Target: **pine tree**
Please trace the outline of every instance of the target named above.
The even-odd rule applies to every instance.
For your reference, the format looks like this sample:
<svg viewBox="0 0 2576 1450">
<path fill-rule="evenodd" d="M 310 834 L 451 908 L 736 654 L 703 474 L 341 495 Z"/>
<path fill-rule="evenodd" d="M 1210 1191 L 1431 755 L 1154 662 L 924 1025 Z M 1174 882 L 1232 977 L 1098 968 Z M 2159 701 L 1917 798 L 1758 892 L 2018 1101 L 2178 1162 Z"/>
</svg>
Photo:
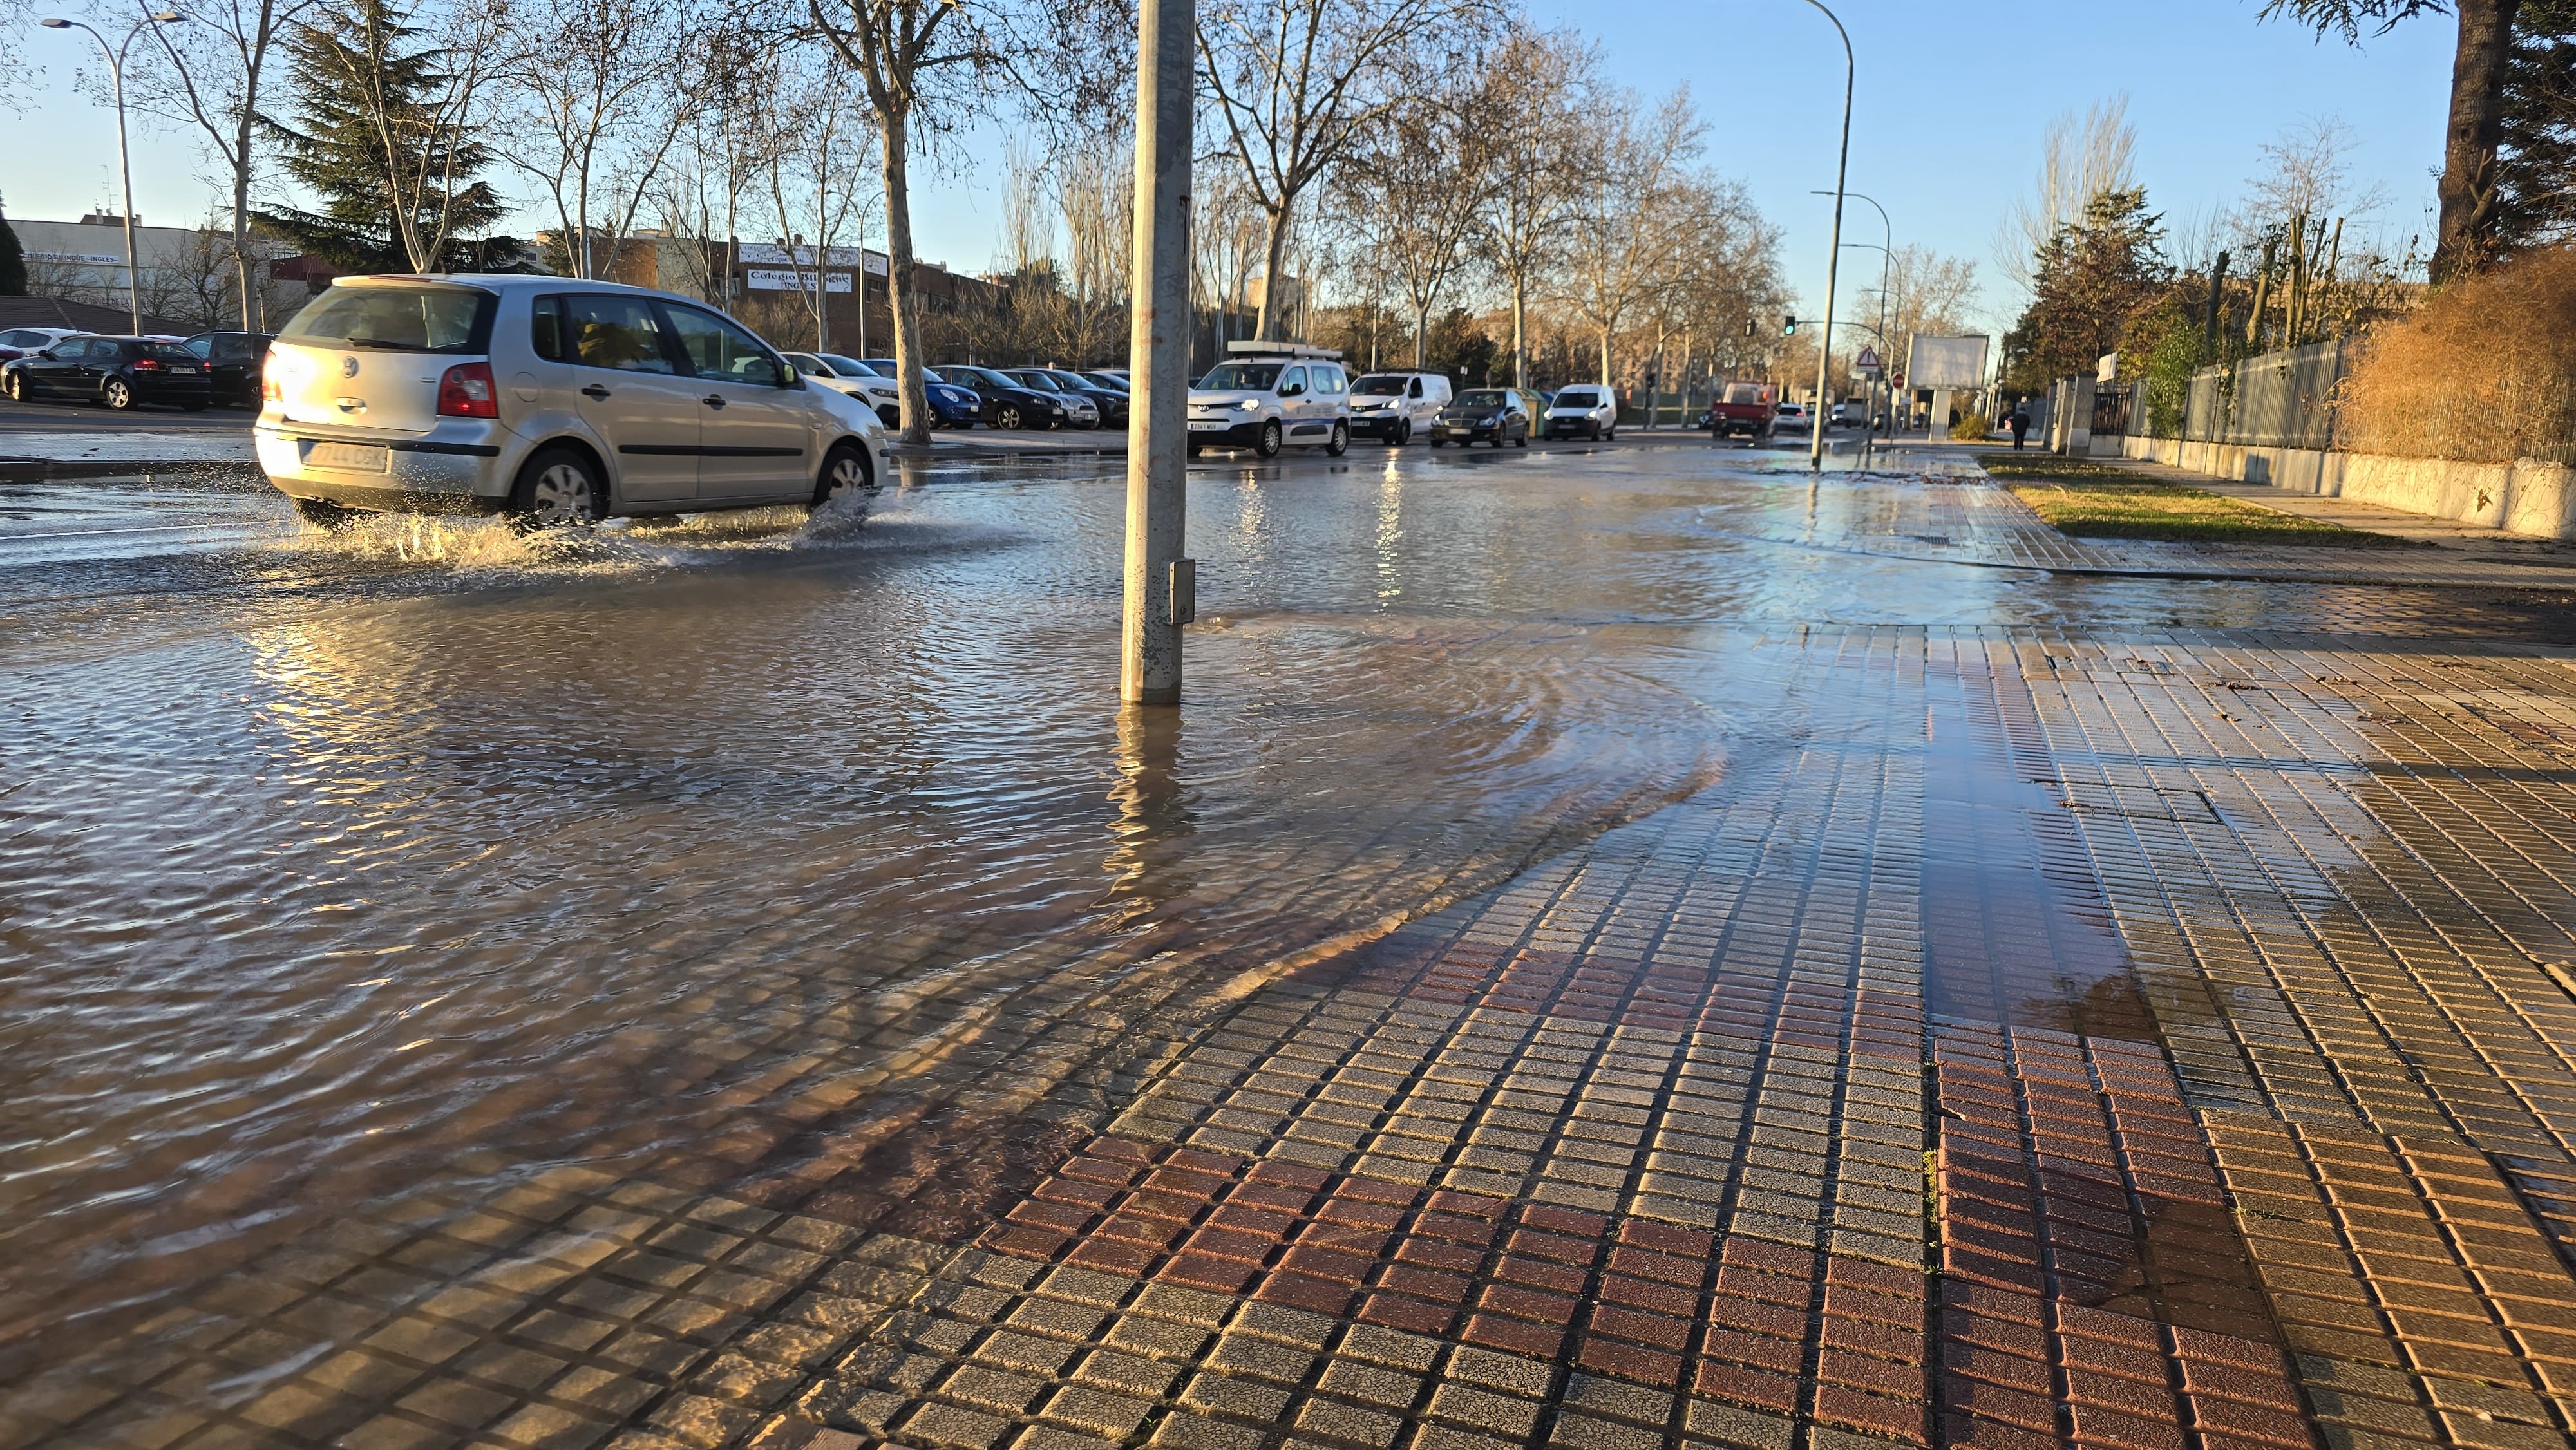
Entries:
<svg viewBox="0 0 2576 1450">
<path fill-rule="evenodd" d="M 2143 187 L 2106 191 L 2090 201 L 2081 220 L 2063 226 L 2035 258 L 2033 299 L 2016 328 L 2004 339 L 2008 387 L 2028 394 L 2043 391 L 2057 376 L 2092 373 L 2099 358 L 2118 349 L 2132 317 L 2158 300 L 2172 279 L 2172 268 L 2163 258 L 2161 217 L 2148 211 Z"/>
<path fill-rule="evenodd" d="M 26 296 L 28 285 L 22 248 L 13 230 L 9 226 L 4 216 L 0 216 L 0 296 Z"/>
<path fill-rule="evenodd" d="M 268 222 L 310 252 L 341 266 L 371 270 L 450 269 L 477 250 L 466 238 L 496 222 L 504 209 L 490 185 L 479 178 L 493 158 L 461 120 L 444 49 L 433 45 L 410 48 L 420 32 L 391 0 L 344 0 L 295 25 L 285 44 L 299 104 L 294 124 L 266 123 L 280 144 L 283 170 L 321 200 L 319 212 L 280 209 L 264 214 Z"/>
<path fill-rule="evenodd" d="M 2509 252 L 2576 239 L 2576 0 L 2524 0 L 2516 21 L 2514 46 L 2508 57 L 2504 84 L 2497 229 L 2499 246 Z"/>
</svg>

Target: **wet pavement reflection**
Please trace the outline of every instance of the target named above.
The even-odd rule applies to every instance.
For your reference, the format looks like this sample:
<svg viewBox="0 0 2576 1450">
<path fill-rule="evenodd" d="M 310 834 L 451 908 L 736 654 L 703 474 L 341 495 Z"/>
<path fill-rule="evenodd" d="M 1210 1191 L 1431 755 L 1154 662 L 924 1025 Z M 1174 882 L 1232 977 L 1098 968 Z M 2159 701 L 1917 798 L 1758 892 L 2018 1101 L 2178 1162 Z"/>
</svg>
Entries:
<svg viewBox="0 0 2576 1450">
<path fill-rule="evenodd" d="M 1189 541 L 1203 581 L 1182 712 L 1122 713 L 1114 698 L 1123 479 L 1093 463 L 955 465 L 913 472 L 863 519 L 776 512 L 613 527 L 579 543 L 525 540 L 493 522 L 384 519 L 325 536 L 238 472 L 0 487 L 0 1015 L 0 1378 L 78 1357 L 264 1251 L 432 1182 L 464 1198 L 566 1164 L 694 1187 L 760 1185 L 909 1133 L 922 1162 L 883 1193 L 962 1174 L 961 1200 L 1005 1196 L 1063 1147 L 979 1097 L 1005 1065 L 1039 1091 L 1099 1067 L 1141 1023 L 1203 1015 L 1318 956 L 1372 940 L 1728 778 L 1746 760 L 1806 747 L 1835 671 L 1781 667 L 1776 643 L 1825 626 L 2081 632 L 2112 647 L 2185 629 L 2531 635 L 2527 604 L 2324 585 L 2087 579 L 1812 546 L 1860 530 L 1918 476 L 1808 478 L 1736 453 L 1661 448 L 1437 458 L 1414 452 L 1193 471 Z M 2056 779 L 2020 676 L 1926 679 L 1922 891 L 1926 1008 L 1938 1016 L 2144 1042 L 2159 1034 L 2069 819 L 2137 803 Z M 1085 1024 L 1061 1056 L 1020 1058 L 1037 1027 Z M 1893 716 L 1849 725 L 1851 749 L 1882 750 Z"/>
</svg>

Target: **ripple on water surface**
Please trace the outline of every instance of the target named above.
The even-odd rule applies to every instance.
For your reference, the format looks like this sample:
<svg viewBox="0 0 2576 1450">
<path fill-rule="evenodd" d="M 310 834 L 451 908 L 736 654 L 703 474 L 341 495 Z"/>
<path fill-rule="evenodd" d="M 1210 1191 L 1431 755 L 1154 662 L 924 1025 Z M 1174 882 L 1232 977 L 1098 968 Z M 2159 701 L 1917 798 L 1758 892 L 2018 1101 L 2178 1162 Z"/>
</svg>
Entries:
<svg viewBox="0 0 2576 1450">
<path fill-rule="evenodd" d="M 1123 723 L 1104 698 L 1119 495 L 1102 487 L 1030 491 L 979 509 L 897 501 L 847 549 L 815 554 L 804 521 L 744 516 L 609 532 L 561 558 L 491 525 L 387 519 L 285 547 L 400 558 L 528 587 L 451 590 L 114 640 L 0 681 L 13 732 L 0 797 L 0 868 L 32 887 L 0 906 L 0 1064 L 13 1110 L 0 1142 L 0 1334 L 14 1336 L 154 1301 L 326 1216 L 477 1162 L 494 1175 L 561 1160 L 722 1178 L 790 1150 L 780 1095 L 935 1099 L 994 1069 L 986 1038 L 1081 1009 L 1131 1023 L 1211 982 L 1497 882 L 1520 864 L 1693 789 L 1716 768 L 1703 705 L 1604 658 L 1578 626 L 1387 609 L 1243 609 L 1194 635 L 1190 708 L 1175 722 Z"/>
</svg>

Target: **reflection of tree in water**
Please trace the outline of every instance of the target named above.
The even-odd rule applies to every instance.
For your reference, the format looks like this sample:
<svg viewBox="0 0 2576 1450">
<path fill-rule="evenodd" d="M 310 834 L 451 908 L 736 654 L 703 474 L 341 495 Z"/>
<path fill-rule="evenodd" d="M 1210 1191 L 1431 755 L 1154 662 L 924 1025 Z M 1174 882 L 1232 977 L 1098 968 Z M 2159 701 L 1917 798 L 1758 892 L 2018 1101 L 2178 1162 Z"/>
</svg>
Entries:
<svg viewBox="0 0 2576 1450">
<path fill-rule="evenodd" d="M 2024 996 L 2016 1008 L 2012 1020 L 2015 1024 L 2048 1028 L 2081 1036 L 2156 1043 L 2163 1042 L 2157 1024 L 2134 980 L 2125 972 L 2118 975 L 2088 979 L 2062 973 L 2054 979 L 2054 994 Z"/>
</svg>

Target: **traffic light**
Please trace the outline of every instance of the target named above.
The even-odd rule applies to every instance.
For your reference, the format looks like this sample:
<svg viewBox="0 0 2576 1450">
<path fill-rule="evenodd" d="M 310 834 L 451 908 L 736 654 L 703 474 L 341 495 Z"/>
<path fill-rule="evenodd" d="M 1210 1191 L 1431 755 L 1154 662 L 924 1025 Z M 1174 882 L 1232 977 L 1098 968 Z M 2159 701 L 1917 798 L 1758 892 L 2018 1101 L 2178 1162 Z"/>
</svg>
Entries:
<svg viewBox="0 0 2576 1450">
<path fill-rule="evenodd" d="M 1800 321 L 1794 314 L 1786 314 L 1784 318 L 1783 336 L 1795 336 Z"/>
</svg>

